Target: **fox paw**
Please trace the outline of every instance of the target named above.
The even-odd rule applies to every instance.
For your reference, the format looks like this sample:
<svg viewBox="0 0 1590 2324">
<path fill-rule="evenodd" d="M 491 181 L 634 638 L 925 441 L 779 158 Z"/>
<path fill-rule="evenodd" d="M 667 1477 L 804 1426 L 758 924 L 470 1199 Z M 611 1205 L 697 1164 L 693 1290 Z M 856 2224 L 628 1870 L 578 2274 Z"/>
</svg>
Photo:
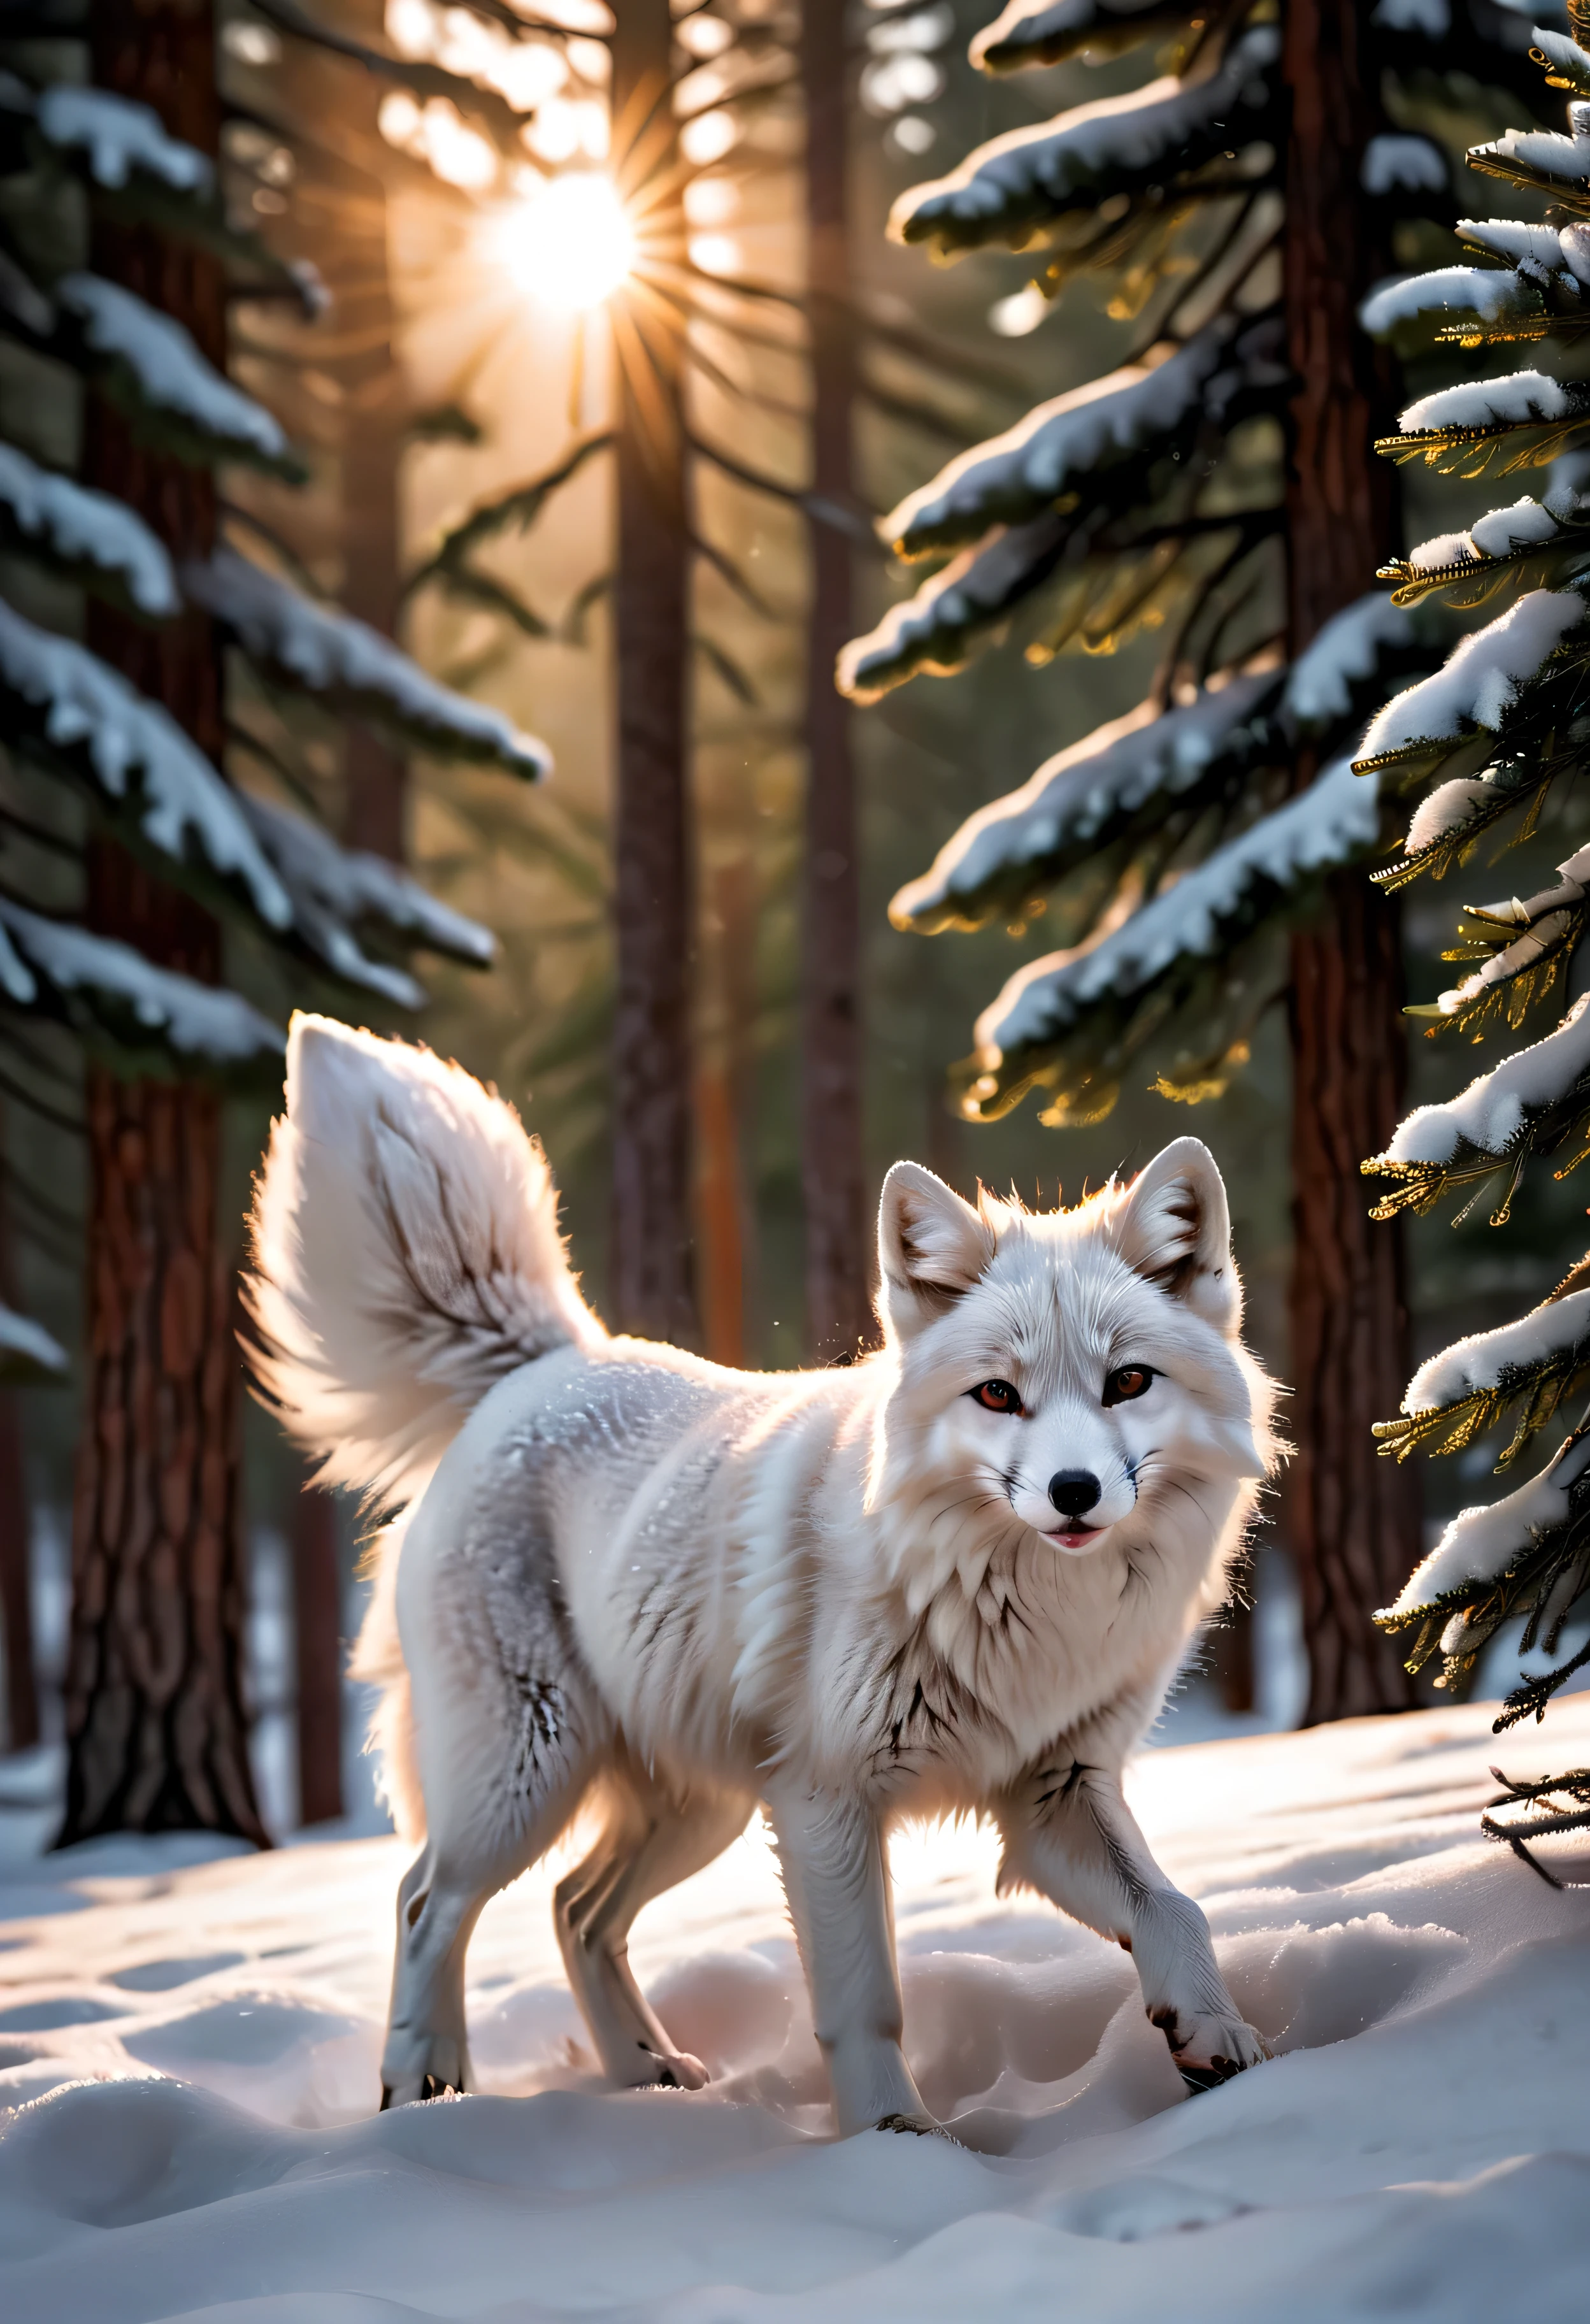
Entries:
<svg viewBox="0 0 1590 2324">
<path fill-rule="evenodd" d="M 1165 2005 L 1149 2012 L 1150 2020 L 1163 2033 L 1188 2090 L 1196 2093 L 1212 2089 L 1273 2055 L 1264 2036 L 1240 2018 L 1196 2015 Z"/>
</svg>

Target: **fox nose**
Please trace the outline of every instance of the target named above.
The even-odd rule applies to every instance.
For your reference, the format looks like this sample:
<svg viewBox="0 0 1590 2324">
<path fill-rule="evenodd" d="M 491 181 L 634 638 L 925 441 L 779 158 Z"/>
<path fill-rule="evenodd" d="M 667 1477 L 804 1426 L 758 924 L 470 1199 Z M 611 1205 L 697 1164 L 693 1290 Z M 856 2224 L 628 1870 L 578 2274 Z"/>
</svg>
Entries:
<svg viewBox="0 0 1590 2324">
<path fill-rule="evenodd" d="M 1100 1496 L 1100 1483 L 1092 1472 L 1077 1470 L 1066 1470 L 1055 1473 L 1049 1482 L 1048 1496 L 1055 1509 L 1063 1517 L 1078 1518 L 1097 1503 Z"/>
</svg>

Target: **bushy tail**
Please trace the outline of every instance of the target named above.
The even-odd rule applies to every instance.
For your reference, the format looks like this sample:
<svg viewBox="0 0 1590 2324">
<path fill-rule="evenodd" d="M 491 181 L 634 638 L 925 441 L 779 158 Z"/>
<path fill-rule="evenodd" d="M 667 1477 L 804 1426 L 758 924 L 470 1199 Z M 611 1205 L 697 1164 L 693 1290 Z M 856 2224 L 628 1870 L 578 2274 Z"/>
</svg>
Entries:
<svg viewBox="0 0 1590 2324">
<path fill-rule="evenodd" d="M 292 1019 L 288 1048 L 285 1116 L 274 1123 L 264 1168 L 256 1183 L 252 1222 L 253 1274 L 244 1292 L 256 1341 L 250 1356 L 258 1385 L 329 1484 L 351 1486 L 388 1503 L 410 1498 L 474 1406 L 499 1378 L 558 1344 L 601 1337 L 601 1328 L 581 1299 L 556 1228 L 555 1191 L 544 1154 L 509 1105 L 427 1050 L 302 1013 Z"/>
<path fill-rule="evenodd" d="M 582 1301 L 556 1227 L 556 1196 L 544 1154 L 509 1105 L 427 1050 L 299 1013 L 289 1031 L 285 1116 L 275 1123 L 252 1211 L 253 1272 L 245 1286 L 255 1382 L 328 1484 L 352 1487 L 388 1507 L 413 1501 L 470 1410 L 501 1377 L 559 1344 L 600 1340 L 602 1328 Z M 354 1668 L 387 1691 L 373 1728 L 400 1828 L 416 1829 L 421 1813 L 412 1780 L 405 1676 L 392 1600 L 401 1517 L 381 1536 L 374 1595 Z"/>
</svg>

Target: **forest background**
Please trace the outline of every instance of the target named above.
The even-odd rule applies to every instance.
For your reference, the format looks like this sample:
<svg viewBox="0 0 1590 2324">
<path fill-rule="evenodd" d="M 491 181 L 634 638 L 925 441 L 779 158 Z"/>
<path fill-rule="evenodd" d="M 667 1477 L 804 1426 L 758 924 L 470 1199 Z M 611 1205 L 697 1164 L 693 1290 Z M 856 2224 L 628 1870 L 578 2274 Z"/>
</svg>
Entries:
<svg viewBox="0 0 1590 2324">
<path fill-rule="evenodd" d="M 685 145 L 702 156 L 685 205 L 696 268 L 774 293 L 733 307 L 746 342 L 735 390 L 703 371 L 691 383 L 693 425 L 774 492 L 704 456 L 692 462 L 695 526 L 717 554 L 696 567 L 690 719 L 695 877 L 694 1087 L 696 1345 L 721 1360 L 780 1368 L 805 1358 L 800 982 L 810 524 L 802 300 L 806 272 L 800 79 L 782 17 L 741 5 L 737 18 L 764 21 L 772 61 L 735 105 L 712 101 L 710 43 L 678 93 Z M 419 1036 L 502 1089 L 548 1147 L 578 1267 L 597 1307 L 611 1315 L 613 635 L 605 581 L 615 515 L 611 462 L 592 456 L 523 527 L 503 526 L 473 561 L 473 588 L 423 584 L 392 609 L 409 649 L 437 677 L 495 705 L 551 744 L 557 772 L 543 788 L 411 757 L 402 835 L 410 865 L 434 895 L 495 932 L 499 962 L 486 973 L 436 963 L 418 1019 L 342 1001 L 346 1014 Z M 1152 629 L 1115 654 L 1024 664 L 1020 638 L 845 717 L 858 774 L 863 1148 L 868 1207 L 890 1161 L 915 1155 L 970 1195 L 979 1179 L 1036 1203 L 1075 1198 L 1189 1127 L 1208 1139 L 1227 1172 L 1255 1347 L 1284 1379 L 1291 1243 L 1288 1055 L 1281 1010 L 1264 1017 L 1247 1070 L 1191 1116 L 1132 1079 L 1109 1119 L 1088 1129 L 1046 1130 L 1030 1106 L 988 1125 L 956 1119 L 945 1085 L 979 1011 L 1019 962 L 1050 949 L 1043 925 L 929 939 L 890 927 L 887 901 L 979 804 L 1017 786 L 1041 761 L 1141 700 L 1162 642 Z M 290 520 L 306 570 L 344 595 L 370 516 L 358 497 L 378 429 L 397 465 L 400 569 L 416 575 L 464 512 L 551 470 L 605 419 L 615 388 L 602 317 L 573 315 L 525 259 L 524 198 L 487 144 L 401 89 L 372 93 L 362 64 L 319 59 L 308 145 L 329 145 L 355 89 L 367 127 L 361 162 L 378 155 L 391 364 L 356 381 L 331 356 L 339 326 L 253 318 L 234 338 L 233 373 L 278 410 L 310 456 L 312 484 Z M 1077 62 L 1001 80 L 966 68 L 985 0 L 848 12 L 848 249 L 856 312 L 869 321 L 854 398 L 853 630 L 869 629 L 901 586 L 865 526 L 966 447 L 1126 357 L 1137 335 L 1088 277 L 1034 308 L 1023 258 L 985 252 L 945 271 L 884 237 L 896 196 L 988 137 L 1135 84 L 1142 59 Z M 256 215 L 280 249 L 311 259 L 371 228 L 369 181 L 354 192 L 248 126 L 291 52 L 274 10 L 221 14 L 233 154 Z M 1407 1224 L 1414 1359 L 1549 1289 L 1569 1196 L 1552 1192 L 1503 1250 L 1487 1244 L 1484 1218 Z M 11 1205 L 11 1298 L 79 1355 L 82 1141 L 12 1102 L 5 1132 L 17 1183 L 48 1190 L 59 1227 Z M 48 1683 L 60 1647 L 81 1364 L 62 1387 L 5 1388 L 11 1489 L 31 1510 L 41 1669 Z M 303 1475 L 266 1415 L 249 1413 L 244 1476 L 255 1603 L 287 1604 Z M 471 72 L 492 12 L 327 3 L 318 21 L 388 54 Z M 271 1108 L 229 1102 L 225 1216 L 240 1219 Z M 1411 997 L 1429 999 L 1451 908 L 1440 894 L 1404 912 Z M 588 40 L 556 134 L 599 143 L 605 97 L 598 42 Z M 1469 1077 L 1461 1047 L 1412 1043 L 1410 1100 L 1445 1097 Z M 1420 1471 L 1429 1530 L 1473 1489 L 1462 1459 Z M 233 981 L 279 1015 L 286 1003 L 268 962 L 240 950 Z M 255 1663 L 255 1711 L 289 1702 L 292 1672 Z M 345 1632 L 353 1618 L 354 1527 L 339 1520 Z M 263 486 L 238 492 L 262 525 L 283 522 Z M 1245 1699 L 1242 1657 L 1217 1643 L 1235 1702 Z M 278 1820 L 291 1811 L 290 1774 L 266 1775 Z M 1457 143 L 1502 125 L 1479 101 Z M 350 779 L 335 752 L 324 760 L 329 794 Z M 1284 1501 L 1265 1539 L 1285 1561 Z"/>
</svg>

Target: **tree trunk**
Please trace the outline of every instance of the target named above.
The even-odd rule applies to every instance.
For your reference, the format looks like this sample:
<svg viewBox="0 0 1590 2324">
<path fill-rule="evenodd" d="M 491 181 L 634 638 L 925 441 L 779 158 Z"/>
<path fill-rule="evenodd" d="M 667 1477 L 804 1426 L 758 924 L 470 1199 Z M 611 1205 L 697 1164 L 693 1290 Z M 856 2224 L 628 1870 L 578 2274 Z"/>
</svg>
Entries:
<svg viewBox="0 0 1590 2324">
<path fill-rule="evenodd" d="M 688 532 L 681 328 L 676 310 L 647 277 L 676 297 L 685 245 L 683 177 L 671 106 L 672 29 L 668 0 L 627 0 L 615 14 L 612 86 L 617 181 L 639 224 L 639 272 L 611 301 L 618 374 L 618 549 L 613 605 L 618 706 L 614 824 L 617 984 L 613 1047 L 613 1168 L 609 1299 L 616 1329 L 690 1342 L 696 1328 L 692 1259 L 691 993 L 694 933 L 691 896 L 686 707 L 690 651 Z"/>
<path fill-rule="evenodd" d="M 86 1077 L 91 1169 L 86 1409 L 78 1470 L 66 1694 L 69 1788 L 60 1845 L 111 1830 L 210 1829 L 267 1843 L 253 1791 L 243 1700 L 244 1572 L 239 1525 L 238 1392 L 232 1268 L 217 1231 L 222 1114 L 216 1095 L 201 1086 L 126 1081 L 97 1065 Z M 213 153 L 218 146 L 213 17 L 205 0 L 97 0 L 90 18 L 96 83 L 153 106 L 170 133 Z M 87 862 L 87 923 L 160 964 L 213 982 L 221 973 L 221 932 L 209 915 L 107 840 L 92 843 Z M 222 664 L 211 625 L 193 613 L 154 632 L 94 606 L 87 629 L 91 647 L 170 713 L 212 758 L 222 747 Z M 87 479 L 118 494 L 159 530 L 178 559 L 207 552 L 215 537 L 215 492 L 209 475 L 146 451 L 102 401 L 87 413 Z M 218 263 L 145 229 L 98 226 L 93 237 L 94 267 L 180 321 L 212 361 L 225 361 L 225 300 Z"/>
<path fill-rule="evenodd" d="M 343 1620 L 339 1531 L 336 1503 L 329 1493 L 308 1484 L 298 1499 L 291 1539 L 299 1822 L 308 1826 L 340 1817 L 343 1813 L 342 1742 Z"/>
<path fill-rule="evenodd" d="M 1416 1693 L 1395 1648 L 1372 1628 L 1371 1612 L 1393 1598 L 1420 1554 L 1420 1495 L 1414 1472 L 1377 1456 L 1370 1424 L 1397 1411 L 1410 1368 L 1402 1231 L 1395 1223 L 1371 1224 L 1359 1161 L 1387 1146 L 1402 1109 L 1405 1072 L 1400 912 L 1359 871 L 1333 880 L 1321 921 L 1294 939 L 1290 1010 L 1293 1072 L 1294 1257 L 1291 1302 L 1294 1397 L 1289 1421 L 1300 1448 L 1287 1483 L 1291 1544 L 1298 1562 L 1310 1680 L 1305 1722 L 1411 1707 Z M 1290 358 L 1297 376 L 1288 500 L 1291 649 L 1299 652 L 1330 617 L 1365 592 L 1395 538 L 1394 475 L 1372 447 L 1391 427 L 1394 401 L 1389 361 L 1357 327 L 1356 306 L 1386 268 L 1357 180 L 1365 145 L 1380 126 L 1376 78 L 1363 0 L 1288 0 L 1282 65 L 1291 100 L 1284 272 Z M 1298 766 L 1300 787 L 1317 771 L 1311 758 Z"/>
<path fill-rule="evenodd" d="M 810 524 L 811 598 L 807 633 L 805 726 L 807 776 L 803 882 L 802 999 L 803 1066 L 802 1161 L 805 1245 L 805 1333 L 808 1355 L 816 1361 L 852 1357 L 872 1334 L 869 1288 L 871 1264 L 864 1213 L 857 807 L 848 707 L 834 685 L 835 659 L 852 630 L 851 549 L 845 534 L 814 518 Z M 812 373 L 812 488 L 818 499 L 844 510 L 851 502 L 854 344 L 850 307 L 846 0 L 803 0 L 800 59 L 806 124 L 807 290 Z"/>
<path fill-rule="evenodd" d="M 19 1417 L 14 1391 L 0 1388 L 0 1624 L 4 1629 L 5 1721 L 4 1748 L 13 1751 L 30 1749 L 40 1740 L 39 1707 L 34 1662 L 31 1554 L 31 1517 L 23 1456 Z"/>
</svg>

